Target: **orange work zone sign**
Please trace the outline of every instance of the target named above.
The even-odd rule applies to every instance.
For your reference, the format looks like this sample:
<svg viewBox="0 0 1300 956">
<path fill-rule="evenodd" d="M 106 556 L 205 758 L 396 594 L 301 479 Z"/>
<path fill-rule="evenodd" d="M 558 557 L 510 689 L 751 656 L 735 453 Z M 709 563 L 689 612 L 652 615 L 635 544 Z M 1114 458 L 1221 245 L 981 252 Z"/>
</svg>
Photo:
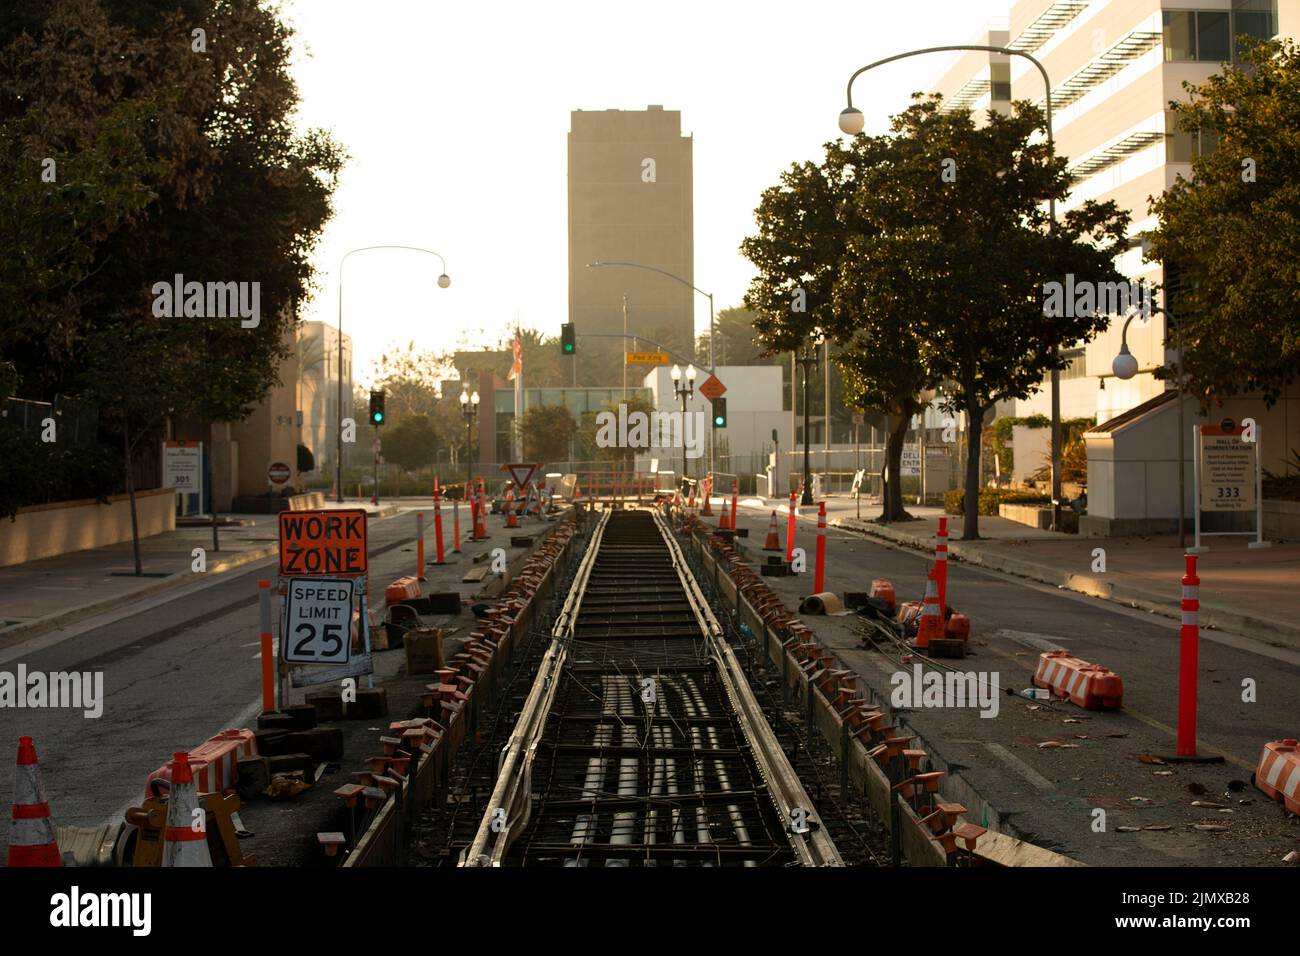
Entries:
<svg viewBox="0 0 1300 956">
<path fill-rule="evenodd" d="M 324 574 L 364 574 L 368 571 L 367 515 L 363 509 L 341 509 L 330 511 L 286 511 L 279 514 L 279 557 L 280 575 L 291 577 Z"/>
</svg>

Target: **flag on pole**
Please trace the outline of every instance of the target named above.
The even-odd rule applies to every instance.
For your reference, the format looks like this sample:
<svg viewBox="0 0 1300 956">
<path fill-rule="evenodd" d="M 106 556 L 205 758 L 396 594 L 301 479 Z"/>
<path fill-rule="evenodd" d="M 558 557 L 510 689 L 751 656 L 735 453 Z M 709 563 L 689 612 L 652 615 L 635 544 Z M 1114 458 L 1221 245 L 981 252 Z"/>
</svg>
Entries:
<svg viewBox="0 0 1300 956">
<path fill-rule="evenodd" d="M 513 381 L 517 379 L 522 373 L 522 344 L 518 330 L 512 344 L 513 354 L 513 363 L 508 374 L 508 380 Z"/>
</svg>

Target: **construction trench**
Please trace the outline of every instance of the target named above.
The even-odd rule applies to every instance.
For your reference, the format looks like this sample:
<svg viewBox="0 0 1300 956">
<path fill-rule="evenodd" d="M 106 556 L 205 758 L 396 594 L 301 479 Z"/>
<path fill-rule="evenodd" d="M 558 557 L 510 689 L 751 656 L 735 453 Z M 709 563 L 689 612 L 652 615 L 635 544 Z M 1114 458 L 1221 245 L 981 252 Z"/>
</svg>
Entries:
<svg viewBox="0 0 1300 956">
<path fill-rule="evenodd" d="M 688 518 L 675 533 L 665 510 L 625 510 L 614 503 L 607 510 L 583 514 L 568 571 L 521 640 L 487 705 L 475 709 L 475 732 L 463 735 L 448 774 L 413 825 L 411 863 L 438 866 L 755 866 L 990 865 L 997 861 L 977 848 L 984 830 L 958 820 L 965 807 L 943 801 L 937 782 L 944 776 L 894 728 L 877 719 L 852 729 L 846 715 L 864 707 L 846 672 L 807 661 L 809 630 L 758 584 L 726 540 Z M 1021 841 L 994 835 L 1002 855 L 1024 854 Z"/>
</svg>

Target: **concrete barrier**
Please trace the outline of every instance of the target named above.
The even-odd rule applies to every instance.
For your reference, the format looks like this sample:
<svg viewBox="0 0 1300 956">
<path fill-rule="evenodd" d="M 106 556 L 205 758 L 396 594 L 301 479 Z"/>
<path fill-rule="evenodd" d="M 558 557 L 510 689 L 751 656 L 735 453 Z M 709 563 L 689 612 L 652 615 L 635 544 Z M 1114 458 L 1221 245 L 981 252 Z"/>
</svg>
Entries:
<svg viewBox="0 0 1300 956">
<path fill-rule="evenodd" d="M 132 540 L 130 499 L 124 494 L 109 497 L 107 504 L 88 499 L 21 507 L 14 520 L 0 520 L 0 568 L 83 550 L 102 547 Z M 175 529 L 175 492 L 171 488 L 136 492 L 137 523 L 142 539 Z"/>
</svg>

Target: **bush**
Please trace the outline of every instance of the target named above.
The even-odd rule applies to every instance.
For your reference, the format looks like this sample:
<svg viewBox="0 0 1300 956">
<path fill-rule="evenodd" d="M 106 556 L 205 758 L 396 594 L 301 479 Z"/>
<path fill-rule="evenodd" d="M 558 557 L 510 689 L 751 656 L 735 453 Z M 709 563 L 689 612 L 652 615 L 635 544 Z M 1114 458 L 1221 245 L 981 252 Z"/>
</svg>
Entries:
<svg viewBox="0 0 1300 956">
<path fill-rule="evenodd" d="M 980 489 L 978 514 L 984 516 L 997 516 L 1000 504 L 1033 504 L 1048 505 L 1051 497 L 1030 492 L 1004 490 L 993 488 Z M 965 493 L 961 488 L 945 492 L 944 502 L 945 512 L 951 515 L 965 515 L 964 507 Z"/>
</svg>

